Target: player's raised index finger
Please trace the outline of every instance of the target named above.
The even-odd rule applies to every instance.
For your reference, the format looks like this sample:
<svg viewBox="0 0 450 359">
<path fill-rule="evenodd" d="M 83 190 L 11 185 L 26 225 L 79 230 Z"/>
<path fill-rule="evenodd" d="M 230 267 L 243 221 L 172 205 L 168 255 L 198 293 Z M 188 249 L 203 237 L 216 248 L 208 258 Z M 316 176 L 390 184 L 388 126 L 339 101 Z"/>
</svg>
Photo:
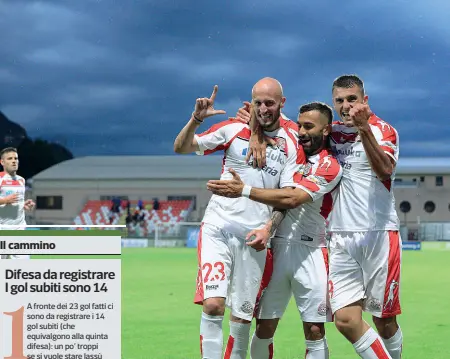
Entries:
<svg viewBox="0 0 450 359">
<path fill-rule="evenodd" d="M 213 89 L 212 96 L 211 94 L 210 100 L 214 102 L 216 95 L 218 91 L 218 87 L 216 84 Z"/>
</svg>

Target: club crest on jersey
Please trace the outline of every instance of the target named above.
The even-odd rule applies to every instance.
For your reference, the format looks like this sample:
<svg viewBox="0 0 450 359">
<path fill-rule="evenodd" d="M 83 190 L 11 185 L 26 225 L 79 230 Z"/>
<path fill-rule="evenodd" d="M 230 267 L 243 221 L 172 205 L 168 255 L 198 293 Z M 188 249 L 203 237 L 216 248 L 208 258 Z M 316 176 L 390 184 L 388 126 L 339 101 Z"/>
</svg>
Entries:
<svg viewBox="0 0 450 359">
<path fill-rule="evenodd" d="M 308 163 L 300 165 L 300 167 L 297 173 L 298 173 L 302 176 L 307 176 L 311 170 L 312 166 L 312 164 L 311 163 Z"/>
<path fill-rule="evenodd" d="M 286 139 L 283 137 L 274 136 L 273 139 L 276 143 L 276 146 L 282 151 L 286 153 L 287 153 L 287 146 Z"/>
</svg>

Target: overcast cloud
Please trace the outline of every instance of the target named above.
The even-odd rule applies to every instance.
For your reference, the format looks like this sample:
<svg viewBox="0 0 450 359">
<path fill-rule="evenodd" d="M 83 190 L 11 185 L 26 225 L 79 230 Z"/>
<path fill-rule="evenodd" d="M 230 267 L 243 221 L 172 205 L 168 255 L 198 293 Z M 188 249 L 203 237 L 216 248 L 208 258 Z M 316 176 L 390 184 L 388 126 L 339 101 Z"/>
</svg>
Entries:
<svg viewBox="0 0 450 359">
<path fill-rule="evenodd" d="M 357 73 L 364 79 L 373 111 L 399 129 L 401 140 L 401 156 L 410 156 L 425 155 L 446 156 L 449 152 L 448 98 L 450 91 L 450 31 L 447 16 L 450 12 L 450 3 L 446 0 L 435 0 L 432 7 L 419 0 L 346 1 L 342 2 L 318 1 L 314 4 L 297 0 L 227 1 L 140 0 L 115 2 L 106 0 L 54 1 L 10 0 L 0 4 L 2 43 L 0 50 L 0 109 L 12 120 L 24 126 L 32 137 L 41 137 L 62 142 L 76 155 L 123 154 L 172 154 L 173 139 L 189 117 L 196 97 L 209 96 L 214 84 L 220 85 L 216 106 L 233 116 L 243 100 L 249 100 L 251 87 L 260 77 L 271 76 L 281 80 L 287 97 L 285 113 L 293 119 L 300 104 L 314 100 L 331 101 L 330 87 L 334 78 L 344 73 Z M 210 120 L 216 122 L 226 118 L 221 116 Z"/>
</svg>

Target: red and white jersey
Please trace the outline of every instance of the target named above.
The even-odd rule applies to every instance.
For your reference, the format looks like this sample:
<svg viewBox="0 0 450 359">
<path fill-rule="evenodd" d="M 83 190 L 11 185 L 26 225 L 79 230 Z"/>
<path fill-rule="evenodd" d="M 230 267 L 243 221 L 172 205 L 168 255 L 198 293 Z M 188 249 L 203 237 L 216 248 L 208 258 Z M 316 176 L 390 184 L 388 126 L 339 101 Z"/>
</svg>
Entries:
<svg viewBox="0 0 450 359">
<path fill-rule="evenodd" d="M 313 201 L 306 203 L 288 211 L 285 218 L 281 223 L 275 234 L 276 240 L 292 240 L 313 247 L 326 247 L 326 220 L 333 206 L 333 202 L 331 193 L 338 185 L 341 179 L 343 171 L 338 161 L 331 154 L 331 150 L 325 149 L 318 154 L 308 157 L 306 164 L 301 165 L 300 169 L 294 176 L 295 187 L 299 188 L 307 192 L 311 197 Z"/>
<path fill-rule="evenodd" d="M 195 136 L 199 146 L 198 155 L 207 155 L 220 150 L 224 151 L 223 165 L 220 179 L 231 179 L 232 175 L 228 172 L 229 168 L 233 168 L 245 184 L 259 188 L 277 188 L 295 185 L 293 179 L 294 173 L 298 170 L 300 162 L 305 160 L 297 157 L 304 152 L 298 152 L 298 132 L 295 123 L 280 118 L 280 128 L 271 132 L 264 132 L 267 136 L 272 137 L 279 145 L 275 147 L 268 147 L 266 151 L 266 166 L 262 169 L 254 168 L 245 161 L 248 149 L 251 132 L 247 124 L 234 120 L 227 120 L 214 125 L 206 131 Z M 230 198 L 212 195 L 204 215 L 203 222 L 216 226 L 237 236 L 244 237 L 252 230 L 264 226 L 269 219 L 273 208 L 244 197 Z"/>
<path fill-rule="evenodd" d="M 343 169 L 343 175 L 340 186 L 334 194 L 334 208 L 330 217 L 330 231 L 364 231 L 387 230 L 398 230 L 399 222 L 395 206 L 395 200 L 393 190 L 393 184 L 395 176 L 395 168 L 390 179 L 383 181 L 379 180 L 371 167 L 356 128 L 346 126 L 341 122 L 335 122 L 332 129 L 331 142 L 333 153 L 339 161 Z M 386 154 L 397 163 L 399 152 L 399 139 L 398 134 L 394 127 L 372 114 L 369 120 L 369 126 L 377 141 Z"/>
<path fill-rule="evenodd" d="M 8 204 L 0 205 L 0 230 L 2 225 L 18 226 L 17 230 L 26 225 L 25 218 L 24 204 L 25 200 L 25 179 L 18 175 L 12 176 L 5 172 L 0 172 L 0 197 L 4 197 L 16 193 L 18 194 L 18 201 L 13 204 Z M 12 230 L 17 229 L 13 227 L 4 228 L 2 229 Z"/>
</svg>

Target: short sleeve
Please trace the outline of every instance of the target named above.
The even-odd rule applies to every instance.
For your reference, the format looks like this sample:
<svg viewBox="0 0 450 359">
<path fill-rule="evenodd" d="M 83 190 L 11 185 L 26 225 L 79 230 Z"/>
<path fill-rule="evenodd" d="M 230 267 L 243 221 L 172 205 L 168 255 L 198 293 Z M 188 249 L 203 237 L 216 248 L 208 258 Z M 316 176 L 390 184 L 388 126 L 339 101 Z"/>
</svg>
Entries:
<svg viewBox="0 0 450 359">
<path fill-rule="evenodd" d="M 294 176 L 295 187 L 302 189 L 310 195 L 313 201 L 316 201 L 326 194 L 331 192 L 338 185 L 342 175 L 342 169 L 338 161 L 333 157 L 329 155 L 322 158 L 315 167 L 309 174 L 305 175 L 298 173 Z"/>
<path fill-rule="evenodd" d="M 232 140 L 234 134 L 238 132 L 242 128 L 245 126 L 243 123 L 235 121 L 228 120 L 216 124 L 212 126 L 207 130 L 199 134 L 195 135 L 195 139 L 196 139 L 199 147 L 199 151 L 195 151 L 197 155 L 207 155 L 227 148 L 227 144 Z"/>
</svg>

